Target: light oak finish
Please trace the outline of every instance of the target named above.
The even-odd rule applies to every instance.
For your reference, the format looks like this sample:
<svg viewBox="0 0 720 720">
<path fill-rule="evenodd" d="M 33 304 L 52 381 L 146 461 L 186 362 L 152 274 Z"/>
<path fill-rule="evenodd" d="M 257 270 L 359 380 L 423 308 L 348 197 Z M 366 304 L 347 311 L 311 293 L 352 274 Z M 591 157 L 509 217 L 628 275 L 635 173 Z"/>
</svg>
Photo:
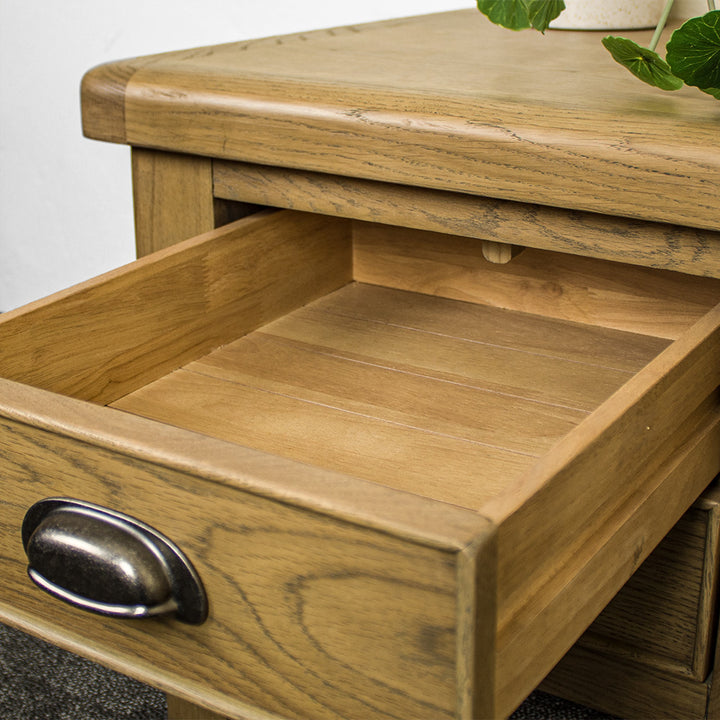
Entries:
<svg viewBox="0 0 720 720">
<path fill-rule="evenodd" d="M 348 224 L 342 220 L 290 213 L 267 213 L 243 220 L 155 254 L 151 260 L 137 262 L 89 281 L 70 291 L 29 304 L 22 309 L 4 314 L 0 334 L 0 375 L 86 400 L 106 403 L 165 373 L 182 362 L 196 357 L 328 291 L 344 285 L 351 277 L 351 250 Z M 263 289 L 248 292 L 249 286 Z"/>
<path fill-rule="evenodd" d="M 651 334 L 655 318 L 677 304 L 661 272 L 645 278 L 647 297 L 630 315 L 640 332 L 615 329 L 600 321 L 601 291 L 576 293 L 573 303 L 581 323 L 544 312 L 557 269 L 554 253 L 544 253 L 546 281 L 534 284 L 482 259 L 482 244 L 473 240 L 464 251 L 487 268 L 476 277 L 481 288 L 497 273 L 509 299 L 519 292 L 533 313 L 427 295 L 428 279 L 412 270 L 424 293 L 353 283 L 352 263 L 367 226 L 352 229 L 345 220 L 285 211 L 258 215 L 190 240 L 0 319 L 0 332 L 14 350 L 5 361 L 0 412 L 9 486 L 2 554 L 13 560 L 0 601 L 0 616 L 8 621 L 218 713 L 240 718 L 269 712 L 285 717 L 502 717 L 508 715 L 560 659 L 719 470 L 720 308 L 675 314 L 674 341 Z M 38 498 L 61 494 L 103 504 L 147 520 L 189 552 L 208 588 L 212 615 L 206 626 L 183 627 L 171 620 L 119 625 L 62 606 L 48 618 L 45 597 L 28 584 L 16 531 L 24 510 Z M 604 262 L 593 260 L 586 276 L 606 278 Z M 154 354 L 143 349 L 149 335 L 163 338 Z M 29 368 L 20 351 L 46 359 Z M 133 296 L 143 301 L 125 310 L 119 298 Z M 702 304 L 703 288 L 686 302 Z M 631 294 L 619 279 L 620 297 Z"/>
<path fill-rule="evenodd" d="M 719 456 L 717 415 L 701 422 L 699 440 L 684 440 L 695 424 L 692 415 L 697 403 L 678 390 L 680 386 L 703 387 L 712 394 L 718 383 L 717 368 L 712 356 L 719 340 L 716 323 L 720 313 L 716 308 L 633 378 L 604 405 L 546 454 L 508 495 L 495 498 L 483 506 L 483 514 L 497 523 L 501 559 L 504 547 L 513 547 L 514 563 L 499 563 L 498 584 L 499 619 L 498 636 L 498 697 L 509 696 L 521 687 L 531 690 L 528 680 L 539 671 L 536 658 L 531 658 L 527 646 L 543 647 L 546 654 L 566 652 L 579 634 L 583 612 L 596 616 L 618 589 L 612 587 L 628 562 L 636 570 L 634 559 L 644 558 L 679 518 L 667 518 L 666 509 L 671 506 L 689 506 L 702 490 Z M 582 484 L 582 505 L 592 508 L 591 515 L 577 513 L 577 500 L 570 488 Z M 679 454 L 667 455 L 669 438 Z M 543 521 L 533 514 L 542 507 Z M 532 631 L 528 626 L 528 618 L 533 618 Z M 648 523 L 637 522 L 644 514 Z M 553 518 L 551 530 L 546 518 Z"/>
<path fill-rule="evenodd" d="M 395 716 L 401 707 L 416 717 L 453 717 L 459 692 L 471 694 L 484 669 L 472 678 L 454 661 L 460 625 L 473 619 L 458 616 L 459 588 L 466 588 L 465 562 L 457 559 L 484 537 L 492 548 L 492 528 L 483 519 L 459 509 L 392 497 L 386 488 L 354 484 L 354 480 L 133 418 L 128 415 L 3 381 L 2 431 L 6 487 L 3 516 L 2 550 L 6 571 L 0 595 L 0 613 L 5 620 L 136 677 L 230 717 L 252 715 L 252 706 L 290 717 Z M 27 582 L 24 554 L 16 533 L 26 508 L 40 498 L 60 495 L 77 496 L 145 518 L 185 550 L 201 576 L 210 600 L 210 617 L 203 626 L 189 626 L 170 620 L 118 624 L 56 603 L 48 614 L 48 597 Z M 381 503 L 396 520 L 375 530 L 362 520 L 362 514 L 380 520 L 371 507 Z M 493 614 L 489 594 L 474 600 L 485 624 Z M 483 557 L 480 571 L 492 585 L 493 564 Z M 418 686 L 410 669 L 424 665 L 424 683 Z M 433 525 L 433 535 L 422 540 L 422 523 Z M 488 688 L 488 663 L 480 687 Z M 479 714 L 493 714 L 486 705 Z M 344 520 L 342 506 L 351 510 Z"/>
<path fill-rule="evenodd" d="M 477 239 L 360 222 L 353 225 L 354 276 L 359 281 L 552 317 L 671 339 L 677 338 L 690 324 L 705 314 L 718 301 L 720 286 L 715 279 L 693 277 L 678 273 L 657 271 L 647 268 L 600 262 L 584 257 L 527 250 L 505 266 L 490 265 L 483 259 Z"/>
<path fill-rule="evenodd" d="M 466 339 L 471 342 L 487 344 L 499 348 L 513 349 L 531 354 L 605 367 L 627 372 L 636 372 L 651 358 L 669 345 L 669 340 L 639 333 L 623 332 L 593 324 L 556 319 L 532 312 L 532 305 L 542 307 L 543 289 L 539 287 L 526 312 L 463 301 L 449 300 L 434 295 L 400 291 L 376 285 L 368 286 L 358 283 L 326 298 L 321 298 L 313 304 L 316 309 L 327 312 L 332 304 L 333 314 L 355 320 L 372 317 L 377 323 L 400 328 L 412 325 L 427 333 Z M 554 392 L 563 392 L 555 387 Z"/>
<path fill-rule="evenodd" d="M 489 240 L 482 240 L 482 254 L 485 259 L 495 264 L 505 264 L 511 261 L 513 257 L 522 252 L 522 248 Z"/>
<path fill-rule="evenodd" d="M 481 239 L 492 244 L 535 248 L 705 276 L 720 278 L 720 233 L 665 223 L 626 219 L 621 217 L 497 199 L 493 198 L 291 169 L 217 160 L 213 164 L 213 191 L 216 197 L 338 216 Z"/>
<path fill-rule="evenodd" d="M 216 228 L 212 187 L 212 164 L 209 159 L 171 153 L 160 153 L 135 147 L 132 151 L 132 166 L 136 248 L 139 257 Z"/>
<path fill-rule="evenodd" d="M 144 64 L 143 60 L 138 59 L 120 64 L 108 63 L 83 76 L 81 91 L 83 98 L 83 124 L 93 128 L 107 140 L 120 143 L 126 143 L 125 110 L 125 93 L 127 84 L 136 70 Z"/>
<path fill-rule="evenodd" d="M 116 72 L 126 77 L 122 115 L 115 101 L 117 83 L 104 90 L 107 68 L 97 68 L 85 82 L 84 104 L 94 110 L 83 117 L 87 136 L 116 142 L 119 134 L 106 131 L 107 124 L 124 126 L 123 142 L 176 152 L 354 177 L 711 229 L 720 230 L 715 193 L 720 177 L 720 160 L 715 141 L 717 119 L 714 105 L 691 89 L 663 95 L 618 70 L 594 33 L 510 33 L 492 25 L 474 9 L 218 46 L 143 59 L 140 66 L 118 62 Z M 96 108 L 104 103 L 107 117 L 98 122 Z M 646 44 L 646 32 L 629 35 Z"/>
<path fill-rule="evenodd" d="M 211 159 L 158 151 L 136 147 L 131 149 L 136 250 L 138 258 L 259 211 L 259 207 L 245 202 L 230 202 L 214 197 L 214 183 Z"/>
<path fill-rule="evenodd" d="M 567 362 L 561 357 L 490 345 L 486 339 L 455 337 L 454 316 L 474 310 L 463 303 L 445 303 L 439 318 L 447 335 L 423 330 L 425 299 L 402 293 L 373 292 L 374 288 L 350 287 L 289 315 L 113 403 L 115 407 L 228 440 L 241 437 L 250 446 L 451 503 L 481 509 L 484 501 L 511 487 L 528 468 L 632 375 L 597 366 L 593 355 Z M 405 324 L 390 326 L 377 320 L 371 312 L 379 303 L 391 308 L 405 301 Z M 636 338 L 619 332 L 614 339 L 618 357 Z M 353 323 L 343 309 L 352 303 L 358 316 L 370 312 Z M 557 324 L 556 345 L 562 354 L 563 324 Z M 657 347 L 646 350 L 645 363 L 657 354 Z M 584 331 L 593 345 L 593 328 L 570 328 Z M 577 388 L 578 396 L 569 398 L 567 387 Z M 643 335 L 637 339 L 641 347 L 648 345 Z"/>
<path fill-rule="evenodd" d="M 719 514 L 718 489 L 715 482 L 682 518 L 562 661 L 552 671 L 541 687 L 546 690 L 624 718 L 695 718 L 714 717 L 707 707 L 712 687 L 709 674 L 712 669 L 713 635 L 716 630 Z"/>
</svg>

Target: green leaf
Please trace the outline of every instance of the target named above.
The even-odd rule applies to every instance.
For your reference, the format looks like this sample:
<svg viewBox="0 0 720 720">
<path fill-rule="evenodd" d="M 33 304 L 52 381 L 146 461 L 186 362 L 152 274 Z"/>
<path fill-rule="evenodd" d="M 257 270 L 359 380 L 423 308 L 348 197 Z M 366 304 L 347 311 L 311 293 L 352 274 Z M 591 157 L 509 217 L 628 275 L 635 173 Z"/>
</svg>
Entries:
<svg viewBox="0 0 720 720">
<path fill-rule="evenodd" d="M 530 28 L 531 24 L 529 16 L 528 6 L 526 0 L 477 0 L 478 9 L 490 19 L 493 23 L 512 30 L 520 30 Z"/>
<path fill-rule="evenodd" d="M 673 33 L 667 45 L 667 60 L 675 75 L 681 78 L 689 85 L 712 89 L 720 87 L 720 9 L 689 20 Z"/>
<path fill-rule="evenodd" d="M 608 36 L 601 41 L 617 62 L 628 69 L 639 78 L 645 82 L 661 89 L 670 91 L 679 89 L 683 84 L 682 80 L 674 75 L 669 65 L 653 51 L 625 38 Z"/>
<path fill-rule="evenodd" d="M 700 88 L 703 92 L 707 93 L 720 100 L 720 88 Z"/>
<path fill-rule="evenodd" d="M 483 13 L 494 23 L 513 30 L 520 30 L 532 27 L 542 32 L 546 30 L 550 22 L 558 16 L 565 8 L 564 0 L 477 0 L 478 9 Z"/>
<path fill-rule="evenodd" d="M 565 4 L 564 0 L 528 0 L 528 11 L 530 22 L 533 28 L 543 33 L 548 27 L 551 21 L 558 17 L 565 8 Z"/>
</svg>

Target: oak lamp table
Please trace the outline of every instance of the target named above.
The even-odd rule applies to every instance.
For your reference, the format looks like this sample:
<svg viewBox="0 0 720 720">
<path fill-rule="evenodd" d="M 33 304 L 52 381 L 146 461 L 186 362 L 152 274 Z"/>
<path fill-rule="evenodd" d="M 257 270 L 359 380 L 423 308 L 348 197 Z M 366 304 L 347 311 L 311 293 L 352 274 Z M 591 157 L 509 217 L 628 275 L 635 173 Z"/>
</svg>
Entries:
<svg viewBox="0 0 720 720">
<path fill-rule="evenodd" d="M 1 317 L 0 326 L 0 425 L 3 475 L 1 619 L 169 692 L 171 715 L 240 718 L 503 718 L 552 672 L 544 687 L 627 716 L 718 717 L 712 680 L 717 576 L 718 496 L 711 482 L 720 469 L 720 249 L 718 105 L 694 92 L 662 94 L 638 84 L 608 60 L 596 33 L 511 34 L 469 10 L 172 53 L 103 65 L 86 74 L 81 92 L 86 136 L 131 145 L 139 261 Z"/>
</svg>

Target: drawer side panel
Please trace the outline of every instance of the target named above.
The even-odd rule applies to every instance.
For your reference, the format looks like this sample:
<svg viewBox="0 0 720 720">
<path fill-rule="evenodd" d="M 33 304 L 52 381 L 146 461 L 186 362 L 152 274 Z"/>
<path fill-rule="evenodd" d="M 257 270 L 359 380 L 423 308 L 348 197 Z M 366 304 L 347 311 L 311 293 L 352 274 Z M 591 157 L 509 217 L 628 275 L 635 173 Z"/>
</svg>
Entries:
<svg viewBox="0 0 720 720">
<path fill-rule="evenodd" d="M 495 518 L 515 505 L 500 526 L 498 668 L 499 696 L 515 692 L 519 682 L 527 682 L 528 692 L 552 667 L 535 666 L 533 682 L 526 645 L 531 636 L 549 651 L 551 641 L 561 657 L 720 470 L 717 399 L 720 308 L 715 308 L 685 335 L 654 360 L 541 460 L 516 491 L 525 502 L 509 497 L 483 508 L 488 515 Z"/>
<path fill-rule="evenodd" d="M 98 403 L 108 403 L 182 364 L 350 281 L 352 260 L 348 222 L 289 211 L 252 216 L 159 252 L 70 289 L 4 315 L 0 321 L 0 373 L 2 377 Z"/>
</svg>

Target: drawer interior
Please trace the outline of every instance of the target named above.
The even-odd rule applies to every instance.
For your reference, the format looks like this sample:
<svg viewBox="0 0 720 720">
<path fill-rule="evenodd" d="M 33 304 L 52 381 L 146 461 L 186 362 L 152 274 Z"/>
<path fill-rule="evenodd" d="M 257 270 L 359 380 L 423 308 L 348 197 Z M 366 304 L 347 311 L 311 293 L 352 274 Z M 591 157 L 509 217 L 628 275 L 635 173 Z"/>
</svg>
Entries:
<svg viewBox="0 0 720 720">
<path fill-rule="evenodd" d="M 485 503 L 509 489 L 556 444 L 715 305 L 719 281 L 530 249 L 504 266 L 486 261 L 478 240 L 281 211 L 294 227 L 300 217 L 328 236 L 308 262 L 318 264 L 321 280 L 311 273 L 296 304 L 278 317 L 266 316 L 256 329 L 243 325 L 238 337 L 228 335 L 191 359 L 107 402 L 111 407 L 285 457 L 482 512 Z M 282 249 L 276 262 L 282 270 L 275 283 L 287 282 Z"/>
<path fill-rule="evenodd" d="M 665 339 L 360 283 L 352 283 L 246 335 L 115 401 L 113 407 L 269 452 L 474 509 L 516 482 L 522 473 L 668 344 Z"/>
<path fill-rule="evenodd" d="M 717 391 L 720 380 L 719 281 L 539 250 L 526 250 L 503 266 L 486 261 L 478 240 L 290 211 L 262 211 L 0 318 L 0 377 L 81 400 L 73 413 L 92 403 L 126 423 L 138 415 L 291 461 L 298 470 L 312 466 L 336 473 L 346 482 L 371 483 L 471 510 L 492 525 L 497 539 L 496 567 L 483 568 L 498 611 L 492 626 L 494 694 L 498 714 L 508 714 L 556 663 L 720 469 Z"/>
</svg>

